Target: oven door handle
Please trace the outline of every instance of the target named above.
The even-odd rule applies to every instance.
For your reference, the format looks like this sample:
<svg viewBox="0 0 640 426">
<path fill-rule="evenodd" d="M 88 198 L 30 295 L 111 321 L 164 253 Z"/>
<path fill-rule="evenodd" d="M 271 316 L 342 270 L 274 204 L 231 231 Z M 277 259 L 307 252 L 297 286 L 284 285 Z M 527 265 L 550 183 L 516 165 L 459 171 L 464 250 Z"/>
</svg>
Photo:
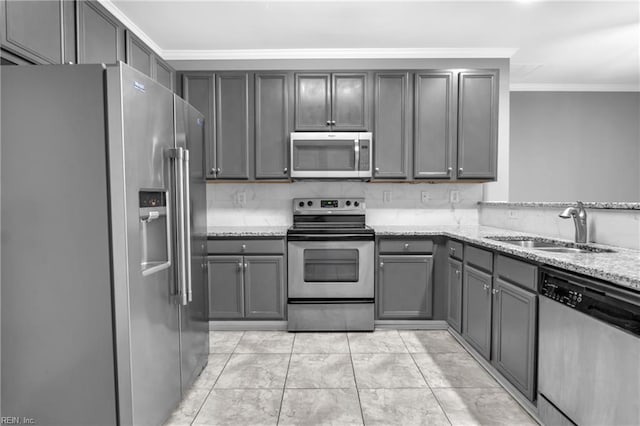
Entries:
<svg viewBox="0 0 640 426">
<path fill-rule="evenodd" d="M 373 241 L 375 237 L 371 234 L 309 234 L 299 235 L 293 234 L 295 235 L 288 235 L 288 241 Z"/>
</svg>

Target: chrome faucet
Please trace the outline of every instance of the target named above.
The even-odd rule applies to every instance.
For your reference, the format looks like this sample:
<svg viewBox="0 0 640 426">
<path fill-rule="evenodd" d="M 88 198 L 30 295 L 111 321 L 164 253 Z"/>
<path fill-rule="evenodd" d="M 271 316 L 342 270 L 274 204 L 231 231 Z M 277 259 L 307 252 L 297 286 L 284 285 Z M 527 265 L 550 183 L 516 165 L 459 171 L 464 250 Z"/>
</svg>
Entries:
<svg viewBox="0 0 640 426">
<path fill-rule="evenodd" d="M 559 217 L 566 219 L 572 217 L 574 221 L 575 229 L 575 243 L 587 243 L 587 214 L 583 204 L 581 201 L 577 201 L 577 207 L 570 207 L 566 208 L 563 212 L 559 214 Z"/>
</svg>

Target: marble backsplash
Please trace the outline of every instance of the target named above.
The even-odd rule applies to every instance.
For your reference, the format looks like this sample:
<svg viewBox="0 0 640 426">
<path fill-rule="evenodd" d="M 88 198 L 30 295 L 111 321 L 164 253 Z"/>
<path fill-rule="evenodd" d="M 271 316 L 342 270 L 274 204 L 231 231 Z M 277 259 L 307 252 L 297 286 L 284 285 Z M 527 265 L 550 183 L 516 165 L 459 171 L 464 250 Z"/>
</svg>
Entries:
<svg viewBox="0 0 640 426">
<path fill-rule="evenodd" d="M 575 229 L 573 219 L 562 219 L 558 215 L 564 208 L 544 203 L 521 205 L 508 203 L 504 205 L 479 205 L 479 224 L 512 230 L 539 234 L 553 238 L 573 240 Z M 621 209 L 591 208 L 587 207 L 588 241 L 600 244 L 611 245 L 632 249 L 640 250 L 640 209 Z"/>
<path fill-rule="evenodd" d="M 268 183 L 211 183 L 207 185 L 207 216 L 208 226 L 287 226 L 291 224 L 292 199 L 306 197 L 364 197 L 367 204 L 367 223 L 373 226 L 380 225 L 474 225 L 478 223 L 478 214 L 477 203 L 483 199 L 483 184 L 429 184 L 425 183 L 407 184 L 322 181 L 324 182 L 295 182 L 290 184 Z M 452 192 L 457 201 L 451 202 Z"/>
</svg>

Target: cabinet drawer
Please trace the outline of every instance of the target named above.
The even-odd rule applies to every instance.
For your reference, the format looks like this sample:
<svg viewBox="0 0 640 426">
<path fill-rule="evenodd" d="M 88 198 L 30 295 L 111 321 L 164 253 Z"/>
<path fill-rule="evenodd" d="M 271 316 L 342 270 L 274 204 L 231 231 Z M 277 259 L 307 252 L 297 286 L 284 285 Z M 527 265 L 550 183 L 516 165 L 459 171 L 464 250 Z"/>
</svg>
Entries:
<svg viewBox="0 0 640 426">
<path fill-rule="evenodd" d="M 222 240 L 208 240 L 208 254 L 284 254 L 284 239 L 226 239 Z"/>
<path fill-rule="evenodd" d="M 491 272 L 493 269 L 493 256 L 492 252 L 484 250 L 471 246 L 465 246 L 464 259 L 465 263 L 473 265 L 483 270 Z"/>
<path fill-rule="evenodd" d="M 449 240 L 447 244 L 447 251 L 450 257 L 457 258 L 455 259 L 462 260 L 463 258 L 463 244 L 455 241 Z"/>
<path fill-rule="evenodd" d="M 498 255 L 496 261 L 496 271 L 499 276 L 513 283 L 534 291 L 537 291 L 537 266 L 502 255 Z"/>
<path fill-rule="evenodd" d="M 433 253 L 433 241 L 429 240 L 405 239 L 381 239 L 379 243 L 379 253 Z"/>
</svg>

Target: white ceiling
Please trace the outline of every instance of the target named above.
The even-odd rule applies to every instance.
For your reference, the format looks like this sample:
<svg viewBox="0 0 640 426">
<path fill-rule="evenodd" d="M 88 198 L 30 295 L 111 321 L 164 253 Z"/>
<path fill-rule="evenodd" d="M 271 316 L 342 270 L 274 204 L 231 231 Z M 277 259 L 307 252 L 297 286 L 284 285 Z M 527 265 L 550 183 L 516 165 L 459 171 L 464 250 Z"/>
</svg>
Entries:
<svg viewBox="0 0 640 426">
<path fill-rule="evenodd" d="M 640 0 L 558 1 L 554 0 L 450 1 L 415 0 L 411 1 L 321 0 L 186 1 L 164 0 L 101 0 L 167 60 L 209 59 L 333 58 L 354 57 L 358 58 L 511 57 L 511 90 L 589 90 L 640 91 Z"/>
</svg>

